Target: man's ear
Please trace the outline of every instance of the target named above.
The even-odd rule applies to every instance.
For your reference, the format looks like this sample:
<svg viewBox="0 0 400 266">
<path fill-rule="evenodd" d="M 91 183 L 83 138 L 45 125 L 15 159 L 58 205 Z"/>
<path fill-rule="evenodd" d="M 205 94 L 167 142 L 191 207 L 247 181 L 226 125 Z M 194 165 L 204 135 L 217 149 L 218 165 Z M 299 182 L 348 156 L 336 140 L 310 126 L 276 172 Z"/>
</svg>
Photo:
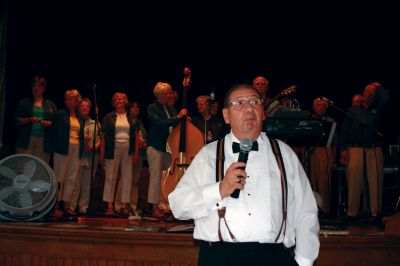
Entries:
<svg viewBox="0 0 400 266">
<path fill-rule="evenodd" d="M 226 124 L 229 124 L 229 117 L 228 112 L 229 112 L 227 108 L 223 108 L 222 111 L 223 117 L 225 121 Z"/>
</svg>

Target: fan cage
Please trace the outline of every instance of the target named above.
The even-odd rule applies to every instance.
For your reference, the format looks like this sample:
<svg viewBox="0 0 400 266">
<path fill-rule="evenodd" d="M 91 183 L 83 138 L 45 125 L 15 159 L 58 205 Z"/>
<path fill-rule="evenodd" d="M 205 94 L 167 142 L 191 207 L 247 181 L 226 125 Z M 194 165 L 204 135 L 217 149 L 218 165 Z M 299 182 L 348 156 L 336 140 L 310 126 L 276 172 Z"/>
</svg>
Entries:
<svg viewBox="0 0 400 266">
<path fill-rule="evenodd" d="M 11 221 L 31 221 L 39 219 L 43 217 L 52 210 L 56 202 L 57 190 L 57 182 L 55 174 L 49 165 L 39 158 L 31 155 L 23 154 L 17 154 L 5 158 L 0 161 L 0 166 L 5 171 L 0 171 L 0 191 L 5 189 L 13 191 L 5 198 L 0 198 L 0 219 Z M 8 176 L 3 174 L 5 172 L 9 173 Z"/>
</svg>

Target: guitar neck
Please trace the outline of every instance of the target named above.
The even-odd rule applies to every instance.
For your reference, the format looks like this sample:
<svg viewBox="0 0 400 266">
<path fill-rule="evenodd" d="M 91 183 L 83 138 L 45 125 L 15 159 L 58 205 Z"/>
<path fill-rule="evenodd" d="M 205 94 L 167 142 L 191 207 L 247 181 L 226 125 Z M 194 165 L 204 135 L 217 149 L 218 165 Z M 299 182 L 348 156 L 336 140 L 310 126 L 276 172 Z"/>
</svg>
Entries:
<svg viewBox="0 0 400 266">
<path fill-rule="evenodd" d="M 290 86 L 290 87 L 284 90 L 269 100 L 268 105 L 272 103 L 274 101 L 280 98 L 280 97 L 289 95 L 295 92 L 296 91 L 296 87 L 294 86 Z"/>
</svg>

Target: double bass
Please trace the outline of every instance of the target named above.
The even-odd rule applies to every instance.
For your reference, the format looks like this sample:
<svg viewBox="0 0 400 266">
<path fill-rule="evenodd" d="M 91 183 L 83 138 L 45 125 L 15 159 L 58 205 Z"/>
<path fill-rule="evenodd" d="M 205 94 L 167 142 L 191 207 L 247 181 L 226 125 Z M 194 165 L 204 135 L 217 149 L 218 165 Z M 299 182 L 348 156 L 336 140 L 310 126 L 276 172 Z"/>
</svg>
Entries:
<svg viewBox="0 0 400 266">
<path fill-rule="evenodd" d="M 165 201 L 168 202 L 168 195 L 173 191 L 188 167 L 195 156 L 204 145 L 204 137 L 202 132 L 188 120 L 188 119 L 185 115 L 176 127 L 174 127 L 169 136 L 167 142 L 167 151 L 171 153 L 171 164 L 167 171 L 164 171 L 161 180 L 161 194 Z M 192 82 L 191 75 L 191 71 L 188 67 L 184 67 L 184 72 L 182 102 L 182 108 L 186 108 L 187 95 L 187 91 L 190 87 Z"/>
</svg>

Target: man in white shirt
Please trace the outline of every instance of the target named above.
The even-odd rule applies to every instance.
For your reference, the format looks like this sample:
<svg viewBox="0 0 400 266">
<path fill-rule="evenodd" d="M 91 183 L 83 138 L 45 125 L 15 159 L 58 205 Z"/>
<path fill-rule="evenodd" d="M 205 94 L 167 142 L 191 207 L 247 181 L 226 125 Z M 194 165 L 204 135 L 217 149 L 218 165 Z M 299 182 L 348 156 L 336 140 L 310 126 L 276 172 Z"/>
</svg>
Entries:
<svg viewBox="0 0 400 266">
<path fill-rule="evenodd" d="M 317 214 L 317 206 L 307 177 L 295 153 L 285 143 L 278 141 L 286 175 L 286 182 L 282 182 L 280 169 L 268 138 L 261 130 L 264 117 L 263 104 L 259 93 L 251 85 L 241 84 L 230 89 L 225 97 L 223 113 L 225 122 L 231 125 L 231 133 L 224 138 L 224 177 L 219 180 L 216 176 L 217 141 L 207 145 L 199 152 L 174 190 L 169 196 L 169 204 L 176 219 L 194 219 L 195 223 L 194 238 L 202 240 L 199 255 L 199 265 L 312 265 L 318 255 L 319 247 L 319 224 Z M 249 151 L 247 164 L 238 161 L 238 153 L 233 153 L 232 148 L 233 142 L 240 142 L 244 139 L 257 141 L 258 151 Z M 231 195 L 236 189 L 240 189 L 239 197 L 234 199 Z M 296 245 L 294 258 L 290 253 L 289 248 Z M 284 205 L 288 211 L 284 220 Z M 283 186 L 287 192 L 285 198 Z"/>
</svg>

